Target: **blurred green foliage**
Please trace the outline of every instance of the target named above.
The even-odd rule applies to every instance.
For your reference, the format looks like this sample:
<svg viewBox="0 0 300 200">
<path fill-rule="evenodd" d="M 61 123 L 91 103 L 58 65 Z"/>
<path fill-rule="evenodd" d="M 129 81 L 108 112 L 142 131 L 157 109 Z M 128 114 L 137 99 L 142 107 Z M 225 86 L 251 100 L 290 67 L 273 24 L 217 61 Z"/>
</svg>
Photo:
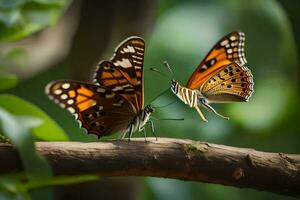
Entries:
<svg viewBox="0 0 300 200">
<path fill-rule="evenodd" d="M 62 13 L 67 7 L 71 0 L 66 0 L 62 1 L 58 0 L 0 0 L 0 41 L 10 41 L 23 38 L 33 33 L 42 29 L 49 25 L 54 25 L 57 20 Z"/>
<path fill-rule="evenodd" d="M 29 115 L 40 119 L 44 122 L 42 124 L 33 128 L 31 132 L 35 138 L 42 140 L 54 141 L 61 140 L 68 140 L 68 137 L 64 132 L 56 123 L 56 122 L 49 117 L 44 112 L 34 105 L 16 96 L 12 95 L 2 94 L 4 95 L 0 95 L 0 107 L 1 107 L 7 110 L 15 115 Z"/>
<path fill-rule="evenodd" d="M 8 139 L 3 141 L 14 144 L 21 158 L 22 163 L 24 167 L 24 173 L 4 175 L 0 175 L 0 199 L 24 199 L 28 200 L 33 199 L 54 199 L 53 192 L 48 186 L 72 184 L 100 179 L 95 175 L 88 175 L 73 177 L 64 176 L 62 177 L 52 177 L 52 170 L 45 158 L 38 154 L 35 149 L 34 140 L 41 140 L 51 141 L 64 140 L 68 140 L 68 137 L 62 129 L 42 110 L 33 104 L 17 96 L 3 93 L 0 96 L 0 130 L 1 142 L 5 136 Z M 0 0 L 0 41 L 11 41 L 23 38 L 49 25 L 54 25 L 58 18 L 69 5 L 70 1 L 36 0 L 32 1 L 28 0 Z M 22 64 L 23 58 L 26 53 L 23 49 L 17 48 L 13 48 L 8 51 L 0 55 L 0 91 L 4 92 L 16 86 L 18 82 L 16 76 L 8 72 L 6 72 L 13 63 L 18 63 Z"/>
<path fill-rule="evenodd" d="M 5 90 L 13 87 L 16 86 L 17 82 L 17 79 L 15 75 L 8 73 L 4 72 L 0 72 L 0 91 L 3 90 Z"/>
<path fill-rule="evenodd" d="M 42 179 L 49 179 L 52 175 L 52 171 L 46 160 L 36 153 L 34 145 L 33 139 L 30 134 L 30 129 L 38 126 L 43 122 L 37 118 L 33 118 L 28 116 L 16 116 L 12 115 L 4 109 L 0 108 L 0 113 L 1 131 L 16 147 L 20 156 L 25 170 L 26 176 L 24 177 L 31 181 Z M 17 178 L 7 178 L 7 181 L 1 177 L 2 181 L 0 182 L 3 188 L 6 192 L 10 192 L 14 195 L 21 194 L 24 199 L 29 199 L 29 191 L 25 190 L 22 186 L 23 185 L 21 180 L 18 181 L 18 175 Z"/>
<path fill-rule="evenodd" d="M 158 2 L 155 23 L 152 34 L 146 40 L 145 71 L 145 101 L 159 107 L 174 101 L 170 106 L 155 110 L 154 117 L 161 118 L 185 118 L 185 121 L 155 121 L 156 134 L 162 137 L 171 137 L 186 138 L 243 147 L 248 147 L 266 151 L 293 153 L 300 153 L 299 141 L 300 137 L 300 129 L 297 124 L 299 120 L 299 89 L 296 84 L 299 65 L 297 55 L 297 48 L 294 35 L 287 13 L 276 0 L 259 1 L 255 0 L 244 1 L 234 0 L 190 0 L 186 1 L 178 0 L 162 0 Z M 219 112 L 230 117 L 231 121 L 225 121 L 210 113 L 205 113 L 209 121 L 207 124 L 201 121 L 195 110 L 189 108 L 181 102 L 170 92 L 161 96 L 153 102 L 150 101 L 169 87 L 170 81 L 149 70 L 150 67 L 157 67 L 162 71 L 166 71 L 162 63 L 166 59 L 174 69 L 176 80 L 184 85 L 193 71 L 213 45 L 223 36 L 234 30 L 242 30 L 246 35 L 246 41 L 245 52 L 249 67 L 254 75 L 254 94 L 248 103 L 237 103 L 225 105 L 214 105 Z M 28 147 L 18 146 L 18 150 L 29 148 L 23 155 L 24 163 L 30 160 L 41 158 L 34 152 L 31 135 L 36 140 L 67 140 L 93 141 L 97 138 L 84 133 L 71 115 L 48 100 L 44 93 L 44 87 L 49 81 L 69 78 L 66 65 L 59 65 L 18 84 L 16 79 L 13 75 L 6 73 L 0 73 L 0 91 L 14 87 L 8 91 L 16 96 L 4 94 L 0 95 L 0 119 L 2 123 L 0 132 L 6 135 L 15 145 L 28 140 Z M 41 0 L 30 1 L 20 0 L 0 0 L 0 40 L 9 40 L 18 39 L 52 24 L 66 7 L 69 2 Z M 175 180 L 152 178 L 145 178 L 143 190 L 140 199 L 230 199 L 294 199 L 263 192 L 259 192 L 249 189 L 240 189 L 216 185 L 186 182 Z M 66 183 L 68 179 L 62 178 L 62 182 L 51 179 L 47 183 L 29 182 L 25 188 L 19 188 L 19 178 L 6 177 L 0 176 L 0 188 L 7 193 L 0 193 L 0 198 L 4 198 L 12 194 L 16 200 L 19 194 L 22 198 L 31 198 L 27 191 L 35 188 Z M 13 49 L 0 57 L 0 70 L 5 71 L 11 62 L 22 62 L 22 56 L 26 53 L 21 49 Z M 16 123 L 27 128 L 22 133 L 9 131 L 3 126 L 9 117 L 8 123 Z M 79 180 L 94 180 L 93 175 Z M 299 2 L 289 1 L 296 6 L 300 6 Z M 26 158 L 28 152 L 33 155 Z M 62 131 L 57 124 L 61 125 Z M 19 134 L 25 135 L 20 138 Z M 47 114 L 53 117 L 54 121 Z M 30 172 L 31 168 L 25 171 Z"/>
</svg>

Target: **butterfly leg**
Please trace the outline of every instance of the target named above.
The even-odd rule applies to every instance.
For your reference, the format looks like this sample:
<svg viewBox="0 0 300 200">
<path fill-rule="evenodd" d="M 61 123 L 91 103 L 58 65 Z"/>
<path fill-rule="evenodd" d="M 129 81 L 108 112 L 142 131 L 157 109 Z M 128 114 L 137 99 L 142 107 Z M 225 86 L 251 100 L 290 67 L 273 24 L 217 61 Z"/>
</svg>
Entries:
<svg viewBox="0 0 300 200">
<path fill-rule="evenodd" d="M 208 110 L 212 112 L 218 116 L 226 120 L 229 120 L 229 117 L 226 117 L 220 114 L 212 107 L 207 103 L 206 102 L 202 102 L 202 105 Z"/>
<path fill-rule="evenodd" d="M 146 130 L 147 129 L 143 128 L 144 137 L 145 143 L 147 143 L 146 134 Z"/>
<path fill-rule="evenodd" d="M 135 130 L 134 129 L 134 124 L 130 124 L 128 130 L 129 135 L 128 140 L 130 142 L 132 135 Z"/>
<path fill-rule="evenodd" d="M 208 122 L 208 121 L 204 116 L 199 107 L 196 105 L 195 108 L 202 119 L 203 121 Z"/>
<path fill-rule="evenodd" d="M 131 130 L 129 133 L 128 141 L 130 142 L 132 135 L 133 132 Z"/>
<path fill-rule="evenodd" d="M 148 122 L 150 123 L 151 127 L 152 134 L 155 136 L 157 142 L 157 139 L 158 141 L 156 134 L 155 133 L 153 121 L 149 120 Z"/>
</svg>

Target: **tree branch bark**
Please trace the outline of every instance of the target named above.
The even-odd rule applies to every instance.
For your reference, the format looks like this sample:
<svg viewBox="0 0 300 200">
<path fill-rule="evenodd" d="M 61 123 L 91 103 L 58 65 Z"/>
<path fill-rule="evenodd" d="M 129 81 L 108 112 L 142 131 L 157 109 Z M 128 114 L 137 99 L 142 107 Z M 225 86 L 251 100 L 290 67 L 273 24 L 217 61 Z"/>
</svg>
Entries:
<svg viewBox="0 0 300 200">
<path fill-rule="evenodd" d="M 74 175 L 95 173 L 104 176 L 146 176 L 161 177 L 228 185 L 242 188 L 247 187 L 295 197 L 300 197 L 300 155 L 287 154 L 281 153 L 268 153 L 245 148 L 239 148 L 189 140 L 165 138 L 160 138 L 156 142 L 154 138 L 149 138 L 146 144 L 142 138 L 138 139 L 132 139 L 132 142 L 115 140 L 109 141 L 88 143 L 76 142 L 36 142 L 37 150 L 48 159 L 52 166 L 55 174 L 60 175 Z M 22 170 L 22 165 L 17 153 L 13 146 L 8 144 L 0 144 L 0 173 L 7 173 L 16 172 Z"/>
</svg>

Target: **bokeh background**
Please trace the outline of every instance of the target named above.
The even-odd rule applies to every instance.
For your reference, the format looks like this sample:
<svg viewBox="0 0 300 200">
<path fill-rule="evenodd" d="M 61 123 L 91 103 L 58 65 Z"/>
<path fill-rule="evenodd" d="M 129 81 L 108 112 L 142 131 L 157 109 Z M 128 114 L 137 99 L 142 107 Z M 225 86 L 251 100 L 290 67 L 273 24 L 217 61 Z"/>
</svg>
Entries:
<svg viewBox="0 0 300 200">
<path fill-rule="evenodd" d="M 90 81 L 96 65 L 99 60 L 110 58 L 116 45 L 129 36 L 136 35 L 143 37 L 146 41 L 145 70 L 145 101 L 155 106 L 161 106 L 174 102 L 169 106 L 156 110 L 155 118 L 184 118 L 184 121 L 155 121 L 156 134 L 161 137 L 187 138 L 221 144 L 273 152 L 300 153 L 299 102 L 299 72 L 300 18 L 298 11 L 300 2 L 279 0 L 184 0 L 136 0 L 128 1 L 114 0 L 110 1 L 8 0 L 0 0 L 0 128 L 1 142 L 13 142 L 19 151 L 26 170 L 20 174 L 0 174 L 0 199 L 143 199 L 172 200 L 207 199 L 294 199 L 269 193 L 218 185 L 148 177 L 103 178 L 92 175 L 77 177 L 55 178 L 45 160 L 35 153 L 33 141 L 53 141 L 60 140 L 83 141 L 97 141 L 96 137 L 84 133 L 70 114 L 48 100 L 44 92 L 45 85 L 52 80 L 61 79 L 70 79 Z M 251 69 L 255 82 L 253 95 L 248 103 L 239 103 L 216 105 L 216 109 L 232 119 L 226 121 L 206 112 L 209 123 L 202 122 L 194 110 L 185 105 L 169 92 L 163 94 L 153 102 L 152 100 L 168 88 L 171 81 L 150 70 L 151 66 L 167 72 L 162 63 L 166 59 L 174 69 L 175 78 L 184 85 L 191 74 L 210 49 L 221 37 L 234 30 L 242 30 L 246 35 L 245 53 L 248 61 L 247 66 Z M 103 139 L 118 138 L 117 134 Z M 135 134 L 137 138 L 143 135 Z"/>
</svg>

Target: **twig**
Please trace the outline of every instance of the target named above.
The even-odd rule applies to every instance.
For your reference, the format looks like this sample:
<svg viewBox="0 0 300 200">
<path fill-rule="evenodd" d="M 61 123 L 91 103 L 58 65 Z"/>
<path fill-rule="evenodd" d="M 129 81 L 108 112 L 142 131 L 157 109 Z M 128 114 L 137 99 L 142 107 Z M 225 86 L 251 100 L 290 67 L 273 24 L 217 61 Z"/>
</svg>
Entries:
<svg viewBox="0 0 300 200">
<path fill-rule="evenodd" d="M 300 197 L 300 155 L 295 155 L 280 153 L 269 153 L 257 151 L 253 149 L 239 148 L 189 140 L 165 138 L 159 138 L 157 142 L 154 138 L 149 138 L 146 144 L 143 139 L 132 139 L 131 143 L 126 140 L 120 141 L 113 140 L 111 141 L 87 143 L 77 142 L 37 142 L 36 145 L 39 152 L 47 157 L 53 168 L 55 174 L 60 175 L 70 175 L 89 174 L 96 173 L 102 176 L 152 176 L 220 184 L 233 186 L 242 188 L 246 187 L 291 196 Z M 0 173 L 16 172 L 22 170 L 22 165 L 15 149 L 10 144 L 0 144 Z"/>
</svg>

